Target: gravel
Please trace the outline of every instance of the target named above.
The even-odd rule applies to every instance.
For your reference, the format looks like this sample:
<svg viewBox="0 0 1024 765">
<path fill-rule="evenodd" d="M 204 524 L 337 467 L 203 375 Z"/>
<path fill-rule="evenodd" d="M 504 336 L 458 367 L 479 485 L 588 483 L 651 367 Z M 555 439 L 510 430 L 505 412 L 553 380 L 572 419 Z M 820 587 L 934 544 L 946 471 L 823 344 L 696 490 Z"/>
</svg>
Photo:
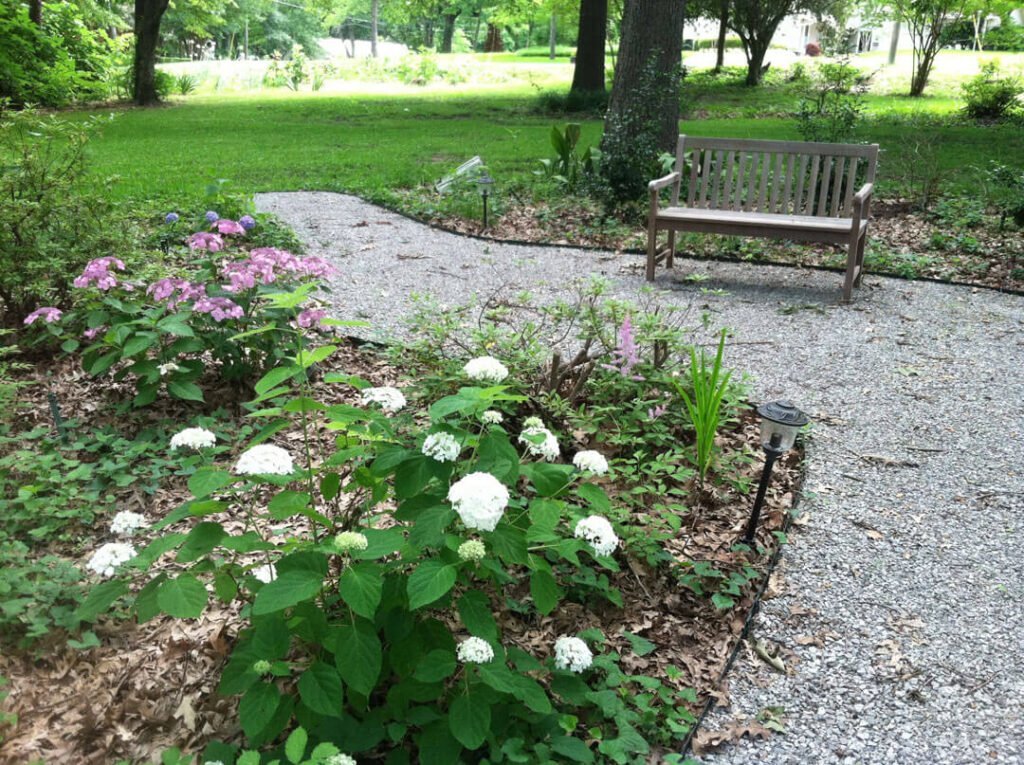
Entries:
<svg viewBox="0 0 1024 765">
<path fill-rule="evenodd" d="M 850 305 L 839 304 L 841 277 L 838 273 L 770 266 L 677 259 L 673 273 L 659 269 L 656 300 L 710 313 L 712 325 L 732 328 L 726 362 L 749 373 L 756 400 L 790 398 L 812 417 L 801 525 L 794 527 L 779 570 L 784 583 L 781 595 L 765 602 L 753 625 L 753 636 L 780 647 L 787 674 L 773 672 L 745 645 L 728 678 L 732 706 L 709 713 L 702 729 L 712 731 L 776 707 L 786 731 L 755 742 L 744 740 L 703 756 L 706 763 L 1024 763 L 1024 581 L 1022 515 L 1024 508 L 1024 299 L 990 290 L 868 276 Z M 487 242 L 440 232 L 349 196 L 329 193 L 258 194 L 256 206 L 289 222 L 310 248 L 340 268 L 330 299 L 339 318 L 368 320 L 373 338 L 400 331 L 411 293 L 431 294 L 442 303 L 459 304 L 471 295 L 528 289 L 540 300 L 555 299 L 575 280 L 590 273 L 606 276 L 612 294 L 636 299 L 645 287 L 640 255 Z"/>
</svg>

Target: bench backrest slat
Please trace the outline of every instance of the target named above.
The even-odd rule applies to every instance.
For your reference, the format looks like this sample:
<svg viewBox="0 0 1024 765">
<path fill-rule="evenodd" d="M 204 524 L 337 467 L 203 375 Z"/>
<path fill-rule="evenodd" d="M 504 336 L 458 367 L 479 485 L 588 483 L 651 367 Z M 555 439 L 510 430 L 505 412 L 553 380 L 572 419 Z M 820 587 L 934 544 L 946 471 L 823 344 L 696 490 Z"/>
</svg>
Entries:
<svg viewBox="0 0 1024 765">
<path fill-rule="evenodd" d="M 852 199 L 860 184 L 874 181 L 878 149 L 877 145 L 857 145 L 739 139 L 702 138 L 680 135 L 676 155 L 676 168 L 686 183 L 686 205 L 698 208 L 825 217 L 849 217 L 852 213 Z M 678 205 L 680 192 L 677 186 L 673 192 L 673 205 Z"/>
</svg>

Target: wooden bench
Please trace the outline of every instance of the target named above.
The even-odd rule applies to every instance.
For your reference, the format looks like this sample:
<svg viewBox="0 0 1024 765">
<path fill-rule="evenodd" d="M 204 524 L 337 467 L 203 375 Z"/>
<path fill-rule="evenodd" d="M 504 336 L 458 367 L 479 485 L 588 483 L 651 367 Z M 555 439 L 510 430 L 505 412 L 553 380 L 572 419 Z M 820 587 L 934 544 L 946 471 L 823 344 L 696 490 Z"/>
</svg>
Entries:
<svg viewBox="0 0 1024 765">
<path fill-rule="evenodd" d="M 674 263 L 676 231 L 683 231 L 819 242 L 848 245 L 848 257 L 842 296 L 849 301 L 854 286 L 860 287 L 868 218 L 878 155 L 878 145 L 861 145 L 691 137 L 679 135 L 674 172 L 649 184 L 650 198 L 646 279 L 654 281 L 656 264 L 663 260 L 670 269 Z M 659 191 L 672 186 L 671 207 L 660 207 Z M 668 249 L 662 253 L 657 252 L 657 233 L 668 230 Z M 680 193 L 683 176 L 687 177 L 686 206 L 680 206 Z M 856 183 L 864 184 L 854 193 Z"/>
</svg>

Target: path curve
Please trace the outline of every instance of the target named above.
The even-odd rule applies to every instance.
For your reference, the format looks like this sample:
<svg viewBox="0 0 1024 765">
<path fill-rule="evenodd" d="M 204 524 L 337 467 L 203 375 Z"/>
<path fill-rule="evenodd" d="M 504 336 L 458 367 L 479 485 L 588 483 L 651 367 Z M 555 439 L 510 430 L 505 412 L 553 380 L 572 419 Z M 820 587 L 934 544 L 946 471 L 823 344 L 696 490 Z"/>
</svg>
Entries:
<svg viewBox="0 0 1024 765">
<path fill-rule="evenodd" d="M 786 733 L 755 743 L 745 741 L 703 758 L 710 763 L 1024 763 L 1024 476 L 1024 299 L 983 289 L 868 276 L 850 306 L 838 305 L 840 274 L 794 268 L 678 259 L 674 273 L 658 272 L 659 301 L 711 311 L 715 325 L 731 327 L 736 336 L 727 347 L 727 363 L 750 373 L 757 399 L 791 398 L 814 419 L 803 508 L 808 523 L 794 529 L 779 569 L 786 582 L 783 595 L 764 603 L 753 633 L 782 645 L 788 658 L 787 675 L 774 674 L 745 648 L 730 675 L 731 709 L 711 714 L 705 729 L 780 706 Z M 339 268 L 332 299 L 338 317 L 369 320 L 375 334 L 399 330 L 410 293 L 433 293 L 442 303 L 457 304 L 476 292 L 528 289 L 541 300 L 558 296 L 571 281 L 592 272 L 608 278 L 611 294 L 635 298 L 645 286 L 639 255 L 491 243 L 438 231 L 345 194 L 303 192 L 257 194 L 257 209 L 280 215 L 309 247 Z M 693 273 L 708 277 L 695 283 L 682 280 Z"/>
</svg>

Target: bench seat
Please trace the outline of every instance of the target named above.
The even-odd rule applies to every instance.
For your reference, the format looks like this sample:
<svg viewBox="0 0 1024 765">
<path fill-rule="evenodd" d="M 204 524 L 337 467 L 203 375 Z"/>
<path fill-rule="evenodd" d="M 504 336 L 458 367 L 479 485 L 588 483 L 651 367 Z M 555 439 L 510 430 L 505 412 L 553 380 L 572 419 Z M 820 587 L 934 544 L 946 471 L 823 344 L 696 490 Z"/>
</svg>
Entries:
<svg viewBox="0 0 1024 765">
<path fill-rule="evenodd" d="M 767 236 L 766 232 L 776 233 L 781 238 L 790 238 L 787 233 L 797 233 L 805 231 L 835 234 L 839 237 L 838 243 L 845 243 L 850 235 L 853 224 L 852 218 L 821 218 L 814 216 L 771 213 L 760 213 L 718 209 L 709 209 L 678 207 L 670 207 L 659 209 L 658 216 L 663 222 L 676 221 L 697 224 L 705 224 L 710 227 L 728 227 L 731 233 L 736 233 L 736 229 L 751 228 L 752 232 L 749 236 Z M 866 229 L 867 221 L 860 221 L 861 230 Z"/>
</svg>

